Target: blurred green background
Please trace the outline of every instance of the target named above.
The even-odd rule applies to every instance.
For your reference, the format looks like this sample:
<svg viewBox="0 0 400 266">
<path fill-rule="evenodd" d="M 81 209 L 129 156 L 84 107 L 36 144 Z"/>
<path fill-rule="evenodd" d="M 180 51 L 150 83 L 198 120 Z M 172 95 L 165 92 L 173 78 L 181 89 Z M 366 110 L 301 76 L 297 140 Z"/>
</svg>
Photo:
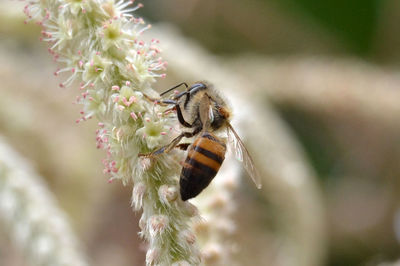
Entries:
<svg viewBox="0 0 400 266">
<path fill-rule="evenodd" d="M 324 266 L 356 265 L 377 265 L 398 260 L 400 256 L 400 222 L 396 216 L 400 209 L 400 73 L 398 67 L 400 60 L 400 1 L 396 0 L 250 0 L 246 1 L 232 0 L 147 0 L 138 13 L 155 26 L 162 23 L 172 24 L 187 38 L 194 40 L 222 62 L 221 67 L 228 68 L 256 84 L 265 104 L 272 103 L 282 119 L 290 128 L 303 149 L 310 164 L 316 173 L 327 220 L 327 252 Z M 101 152 L 94 151 L 94 123 L 72 128 L 79 109 L 70 105 L 77 90 L 62 91 L 58 96 L 37 97 L 43 89 L 56 91 L 57 81 L 51 74 L 55 68 L 44 48 L 38 41 L 39 30 L 32 25 L 22 26 L 22 8 L 14 13 L 2 5 L 0 22 L 1 76 L 2 80 L 0 118 L 0 130 L 22 154 L 33 161 L 73 220 L 74 227 L 81 234 L 90 255 L 98 265 L 119 261 L 119 265 L 131 265 L 133 260 L 140 266 L 145 254 L 141 251 L 130 253 L 133 245 L 141 245 L 136 236 L 138 215 L 132 214 L 129 208 L 130 189 L 114 184 L 107 186 L 101 173 Z M 22 121 L 10 123 L 10 109 L 6 102 L 16 100 Z M 47 126 L 36 127 L 24 122 L 27 113 L 39 111 L 31 120 L 35 120 L 39 117 L 46 120 Z M 78 143 L 77 147 L 66 149 L 61 157 L 57 157 L 59 144 L 66 143 L 65 139 Z M 65 129 L 50 143 L 45 139 L 46 131 Z M 171 69 L 167 80 L 161 83 L 166 86 L 180 81 Z M 109 243 L 114 243 L 114 257 L 105 259 Z M 21 263 L 12 252 L 2 261 Z M 260 216 L 260 223 L 271 224 L 268 217 Z M 238 197 L 242 206 L 249 202 Z M 15 81 L 15 77 L 20 75 L 25 79 Z M 114 231 L 106 234 L 111 224 Z M 30 82 L 37 75 L 37 82 Z M 7 246 L 0 241 L 0 248 Z M 50 108 L 54 114 L 47 114 Z"/>
<path fill-rule="evenodd" d="M 214 1 L 210 0 L 200 1 L 196 0 L 188 1 L 168 1 L 157 0 L 146 2 L 146 8 L 142 10 L 143 14 L 151 20 L 155 22 L 161 21 L 175 23 L 187 35 L 197 40 L 214 53 L 225 55 L 231 55 L 239 53 L 260 53 L 266 55 L 310 54 L 353 55 L 379 62 L 387 62 L 394 63 L 398 57 L 398 48 L 399 40 L 396 23 L 399 19 L 399 3 L 395 0 L 328 0 L 324 1 L 312 0 L 272 0 L 268 1 L 256 0 L 243 1 L 233 0 Z"/>
</svg>

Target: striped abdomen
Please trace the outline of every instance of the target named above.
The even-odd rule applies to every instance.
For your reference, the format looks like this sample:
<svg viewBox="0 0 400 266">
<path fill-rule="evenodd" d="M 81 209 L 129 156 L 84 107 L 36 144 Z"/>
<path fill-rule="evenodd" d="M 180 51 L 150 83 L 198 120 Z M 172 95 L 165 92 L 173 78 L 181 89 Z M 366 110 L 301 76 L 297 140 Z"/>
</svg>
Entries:
<svg viewBox="0 0 400 266">
<path fill-rule="evenodd" d="M 188 151 L 188 155 L 183 166 L 180 178 L 180 191 L 182 200 L 186 200 L 197 196 L 202 190 L 208 186 L 217 173 L 225 157 L 226 149 L 226 144 L 214 135 L 208 132 L 205 132 L 196 138 L 194 142 Z"/>
</svg>

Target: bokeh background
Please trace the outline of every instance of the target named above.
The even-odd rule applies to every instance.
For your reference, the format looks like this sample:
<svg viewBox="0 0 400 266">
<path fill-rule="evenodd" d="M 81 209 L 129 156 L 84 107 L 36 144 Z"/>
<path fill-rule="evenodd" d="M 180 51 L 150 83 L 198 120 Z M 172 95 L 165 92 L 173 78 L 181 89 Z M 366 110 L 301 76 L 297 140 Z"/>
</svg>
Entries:
<svg viewBox="0 0 400 266">
<path fill-rule="evenodd" d="M 396 0 L 247 0 L 202 0 L 147 0 L 137 13 L 153 24 L 154 34 L 159 31 L 170 43 L 186 41 L 187 48 L 203 58 L 212 58 L 228 74 L 224 78 L 240 78 L 252 84 L 242 89 L 257 95 L 257 103 L 248 97 L 248 105 L 272 106 L 310 168 L 316 203 L 322 207 L 324 231 L 317 250 L 303 256 L 318 256 L 317 265 L 394 265 L 400 256 L 400 71 L 400 2 Z M 94 265 L 143 265 L 146 250 L 137 235 L 139 215 L 130 210 L 130 186 L 124 187 L 118 182 L 108 184 L 101 165 L 102 152 L 95 149 L 95 120 L 78 125 L 74 123 L 79 114 L 79 106 L 71 104 L 78 92 L 75 88 L 58 89 L 59 78 L 52 75 L 56 68 L 39 37 L 39 28 L 34 25 L 23 25 L 22 3 L 2 1 L 0 7 L 0 133 L 23 157 L 27 158 L 44 179 L 63 210 L 67 213 L 87 255 Z M 274 260 L 272 238 L 285 238 L 287 232 L 281 230 L 280 203 L 272 203 L 267 192 L 274 187 L 257 192 L 249 182 L 243 181 L 236 195 L 237 202 L 236 219 L 238 227 L 236 241 L 247 247 L 240 250 L 239 265 L 301 265 L 289 260 Z M 11 243 L 7 231 L 0 228 L 0 265 L 29 265 L 20 249 Z M 173 61 L 186 60 L 188 66 L 201 64 L 185 54 L 176 53 L 171 56 L 165 47 L 166 58 L 172 58 L 166 79 L 156 84 L 160 90 L 185 79 L 185 74 Z M 258 130 L 257 123 L 270 123 L 266 117 L 263 121 L 255 120 L 253 130 Z M 308 189 L 295 192 L 307 197 Z M 197 79 L 207 79 L 208 72 Z M 282 202 L 281 208 L 289 208 L 286 203 Z M 283 222 L 297 224 L 297 220 Z M 299 249 L 294 241 L 292 249 Z M 276 138 L 266 134 L 265 138 L 272 139 Z M 313 215 L 311 210 L 303 215 Z M 261 152 L 269 156 L 266 149 Z"/>
</svg>

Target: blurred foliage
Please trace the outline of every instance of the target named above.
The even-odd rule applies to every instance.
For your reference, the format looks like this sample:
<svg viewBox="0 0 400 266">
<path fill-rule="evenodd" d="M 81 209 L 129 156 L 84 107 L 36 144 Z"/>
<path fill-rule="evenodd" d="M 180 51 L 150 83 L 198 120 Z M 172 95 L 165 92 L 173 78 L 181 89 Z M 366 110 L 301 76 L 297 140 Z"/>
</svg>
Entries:
<svg viewBox="0 0 400 266">
<path fill-rule="evenodd" d="M 331 133 L 324 123 L 324 122 L 315 117 L 311 114 L 307 114 L 304 110 L 294 108 L 293 106 L 279 106 L 278 104 L 277 108 L 283 119 L 289 124 L 301 143 L 310 161 L 317 173 L 319 178 L 324 179 L 329 178 L 337 163 L 337 158 L 342 157 Z"/>
<path fill-rule="evenodd" d="M 372 42 L 380 13 L 384 1 L 374 0 L 326 0 L 322 1 L 318 0 L 274 0 L 288 7 L 291 11 L 303 13 L 305 16 L 310 17 L 325 27 L 327 27 L 334 34 L 340 37 L 351 49 L 353 51 L 360 54 L 368 54 L 371 48 Z M 266 1 L 260 0 L 262 2 Z"/>
<path fill-rule="evenodd" d="M 297 54 L 313 54 L 352 55 L 365 58 L 379 62 L 393 63 L 400 58 L 400 36 L 398 28 L 400 13 L 400 2 L 396 0 L 288 0 L 250 0 L 246 1 L 232 0 L 221 0 L 217 1 L 209 0 L 172 0 L 168 1 L 154 0 L 145 2 L 146 7 L 139 12 L 152 21 L 174 23 L 185 35 L 198 41 L 214 53 L 222 55 L 229 55 L 241 53 L 257 53 L 278 55 Z"/>
<path fill-rule="evenodd" d="M 278 2 L 254 0 L 243 1 L 235 0 L 221 0 L 217 1 L 209 0 L 192 0 L 188 1 L 182 0 L 173 0 L 169 1 L 155 0 L 146 3 L 146 7 L 139 12 L 154 22 L 166 22 L 176 24 L 184 34 L 198 41 L 215 54 L 227 55 L 244 52 L 259 53 L 272 53 L 277 54 L 296 53 L 303 51 L 308 53 L 321 52 L 337 52 L 345 49 L 342 45 L 321 30 L 318 25 L 302 21 L 288 12 L 288 8 L 286 8 Z"/>
<path fill-rule="evenodd" d="M 317 172 L 329 207 L 329 214 L 331 218 L 331 246 L 328 256 L 327 265 L 331 266 L 352 265 L 375 265 L 380 261 L 390 261 L 398 258 L 399 249 L 392 232 L 392 216 L 388 213 L 384 214 L 380 212 L 390 212 L 387 205 L 394 204 L 381 199 L 386 197 L 391 198 L 395 192 L 386 189 L 385 187 L 394 185 L 388 180 L 376 180 L 380 178 L 385 178 L 383 171 L 377 164 L 368 170 L 357 168 L 357 164 L 365 165 L 362 157 L 356 155 L 353 157 L 348 155 L 352 149 L 356 149 L 357 143 L 350 147 L 343 144 L 339 133 L 332 130 L 332 121 L 312 112 L 308 112 L 295 106 L 276 104 L 282 117 L 289 125 L 301 143 L 311 164 Z M 365 228 L 360 224 L 359 229 L 357 223 L 363 219 L 355 216 L 374 216 L 376 211 L 381 221 L 376 225 L 371 218 L 371 223 Z M 372 207 L 378 201 L 379 211 Z M 336 224 L 336 219 L 342 219 L 346 221 Z M 351 212 L 355 205 L 360 209 Z M 386 165 L 389 169 L 394 170 L 394 166 Z M 355 227 L 350 230 L 344 227 Z M 383 154 L 386 159 L 389 155 Z M 383 198 L 381 194 L 387 195 Z"/>
</svg>

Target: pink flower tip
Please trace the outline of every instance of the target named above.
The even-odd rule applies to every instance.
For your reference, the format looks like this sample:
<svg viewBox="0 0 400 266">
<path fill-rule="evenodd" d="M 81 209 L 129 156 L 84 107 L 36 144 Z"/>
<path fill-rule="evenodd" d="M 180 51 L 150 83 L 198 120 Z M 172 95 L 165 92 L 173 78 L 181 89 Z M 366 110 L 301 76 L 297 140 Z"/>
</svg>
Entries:
<svg viewBox="0 0 400 266">
<path fill-rule="evenodd" d="M 135 121 L 138 119 L 137 115 L 133 112 L 131 112 L 130 115 Z"/>
</svg>

